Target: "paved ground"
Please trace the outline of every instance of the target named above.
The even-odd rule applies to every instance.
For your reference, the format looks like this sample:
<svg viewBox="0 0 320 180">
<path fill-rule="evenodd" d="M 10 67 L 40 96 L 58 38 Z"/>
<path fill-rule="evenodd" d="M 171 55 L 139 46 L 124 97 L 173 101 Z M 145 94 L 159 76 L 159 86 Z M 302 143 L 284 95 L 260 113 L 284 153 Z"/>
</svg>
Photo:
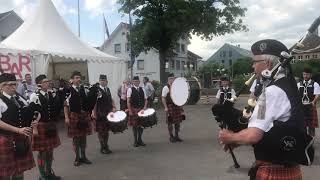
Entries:
<svg viewBox="0 0 320 180">
<path fill-rule="evenodd" d="M 252 147 L 242 147 L 236 150 L 235 153 L 241 166 L 237 171 L 232 166 L 233 162 L 230 156 L 222 151 L 217 141 L 217 133 L 219 129 L 215 120 L 213 120 L 210 109 L 212 105 L 197 105 L 195 106 L 186 106 L 185 109 L 188 119 L 183 122 L 181 136 L 185 141 L 182 143 L 173 144 L 169 143 L 163 110 L 158 111 L 159 124 L 155 127 L 145 130 L 144 136 L 144 140 L 147 145 L 146 147 L 134 148 L 132 145 L 132 133 L 130 128 L 122 134 L 110 135 L 110 146 L 114 153 L 110 155 L 103 155 L 99 153 L 99 148 L 96 134 L 89 136 L 88 141 L 88 158 L 93 161 L 93 165 L 85 165 L 78 167 L 73 166 L 74 155 L 71 149 L 71 140 L 66 137 L 66 133 L 63 124 L 60 124 L 60 136 L 62 140 L 62 145 L 55 152 L 55 157 L 54 168 L 57 174 L 62 176 L 66 180 L 86 179 L 97 180 L 244 180 L 248 179 L 247 172 L 253 160 Z M 304 180 L 315 180 L 319 179 L 320 173 L 320 164 L 319 157 L 316 157 L 316 161 L 312 167 L 303 167 Z M 35 168 L 30 171 L 26 172 L 26 180 L 37 180 L 39 171 Z M 244 108 L 245 99 L 241 98 L 237 105 Z M 317 152 L 320 147 L 318 140 L 316 143 Z"/>
</svg>

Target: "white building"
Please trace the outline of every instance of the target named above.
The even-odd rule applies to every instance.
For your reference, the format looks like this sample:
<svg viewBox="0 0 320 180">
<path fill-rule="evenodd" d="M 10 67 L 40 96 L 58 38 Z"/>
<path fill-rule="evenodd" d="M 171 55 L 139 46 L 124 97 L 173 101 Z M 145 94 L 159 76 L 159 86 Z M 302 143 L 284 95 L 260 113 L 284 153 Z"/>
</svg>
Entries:
<svg viewBox="0 0 320 180">
<path fill-rule="evenodd" d="M 189 51 L 188 52 L 188 47 L 189 41 L 180 39 L 177 44 L 177 47 L 175 48 L 173 57 L 168 57 L 169 61 L 166 65 L 167 72 L 171 72 L 178 76 L 183 76 L 196 70 L 197 70 L 198 64 L 197 62 L 202 58 L 199 56 Z M 102 51 L 112 55 L 126 59 L 130 64 L 130 43 L 128 39 L 129 35 L 129 24 L 124 23 L 120 23 L 116 28 L 111 34 L 110 36 L 103 44 L 100 48 Z M 160 81 L 160 67 L 159 54 L 156 49 L 152 49 L 147 52 L 143 52 L 136 58 L 133 68 L 133 75 L 141 78 L 147 76 L 151 80 L 155 80 Z"/>
</svg>

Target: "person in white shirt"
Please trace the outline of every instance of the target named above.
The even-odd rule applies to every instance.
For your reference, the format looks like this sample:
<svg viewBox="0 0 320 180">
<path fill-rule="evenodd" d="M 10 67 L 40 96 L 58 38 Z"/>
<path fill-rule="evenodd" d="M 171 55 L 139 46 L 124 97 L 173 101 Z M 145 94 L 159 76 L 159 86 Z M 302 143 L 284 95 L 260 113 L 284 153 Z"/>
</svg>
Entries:
<svg viewBox="0 0 320 180">
<path fill-rule="evenodd" d="M 221 86 L 216 95 L 216 97 L 218 100 L 218 102 L 216 103 L 223 104 L 226 100 L 230 100 L 232 98 L 236 98 L 236 94 L 234 89 L 230 87 L 230 82 L 228 78 L 226 77 L 222 77 L 220 78 L 221 84 Z"/>
<path fill-rule="evenodd" d="M 17 92 L 21 95 L 26 99 L 28 100 L 29 99 L 31 94 L 37 90 L 37 85 L 33 83 L 32 82 L 32 78 L 30 74 L 26 74 L 25 76 L 25 80 L 24 80 L 19 84 L 17 88 Z"/>
<path fill-rule="evenodd" d="M 318 83 L 311 79 L 311 75 L 312 71 L 310 68 L 304 68 L 303 75 L 303 80 L 297 83 L 299 84 L 297 84 L 299 91 L 300 95 L 303 106 L 304 114 L 304 122 L 309 135 L 314 136 L 315 136 L 315 128 L 318 128 L 318 124 L 317 105 L 317 101 L 319 100 L 320 92 L 320 88 Z"/>
<path fill-rule="evenodd" d="M 153 104 L 155 90 L 151 82 L 150 82 L 148 77 L 144 77 L 143 82 L 144 86 L 144 90 L 145 90 L 148 101 L 148 107 L 152 107 L 152 102 Z"/>
<path fill-rule="evenodd" d="M 280 74 L 268 85 L 263 85 L 267 87 L 263 91 L 262 95 L 258 99 L 258 103 L 254 110 L 249 122 L 248 127 L 236 133 L 225 129 L 221 130 L 218 137 L 221 145 L 227 150 L 227 147 L 236 147 L 240 145 L 253 145 L 256 162 L 250 173 L 250 177 L 253 179 L 265 180 L 274 179 L 283 179 L 298 180 L 302 179 L 301 171 L 299 164 L 301 163 L 297 158 L 305 155 L 305 150 L 297 152 L 297 146 L 303 146 L 307 143 L 304 139 L 305 135 L 302 120 L 303 115 L 297 92 L 296 85 L 291 75 Z M 253 67 L 258 79 L 261 78 L 262 71 L 268 69 L 270 70 L 278 63 L 283 51 L 288 52 L 288 49 L 281 42 L 274 40 L 267 39 L 255 42 L 251 48 L 254 55 L 253 60 Z M 304 142 L 296 142 L 296 139 L 288 141 L 288 136 L 296 136 Z M 289 155 L 287 149 L 300 153 L 295 156 Z"/>
<path fill-rule="evenodd" d="M 135 76 L 132 81 L 132 85 L 127 91 L 127 105 L 129 113 L 128 126 L 132 126 L 134 138 L 134 142 L 133 146 L 136 147 L 142 146 L 146 146 L 146 145 L 142 140 L 143 128 L 139 125 L 138 120 L 138 112 L 147 108 L 148 103 L 146 94 L 143 88 L 139 86 L 140 82 L 139 77 Z"/>
</svg>

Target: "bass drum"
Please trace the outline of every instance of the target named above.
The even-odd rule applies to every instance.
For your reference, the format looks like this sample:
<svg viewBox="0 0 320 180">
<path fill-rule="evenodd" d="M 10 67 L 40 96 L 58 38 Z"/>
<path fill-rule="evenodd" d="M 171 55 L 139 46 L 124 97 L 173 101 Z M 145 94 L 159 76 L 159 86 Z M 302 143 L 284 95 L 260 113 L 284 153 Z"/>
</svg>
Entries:
<svg viewBox="0 0 320 180">
<path fill-rule="evenodd" d="M 199 80 L 195 77 L 190 77 L 192 78 L 187 78 L 187 82 L 189 83 L 190 89 L 189 88 L 190 93 L 187 103 L 189 105 L 195 105 L 200 99 L 200 95 L 201 85 Z"/>
</svg>

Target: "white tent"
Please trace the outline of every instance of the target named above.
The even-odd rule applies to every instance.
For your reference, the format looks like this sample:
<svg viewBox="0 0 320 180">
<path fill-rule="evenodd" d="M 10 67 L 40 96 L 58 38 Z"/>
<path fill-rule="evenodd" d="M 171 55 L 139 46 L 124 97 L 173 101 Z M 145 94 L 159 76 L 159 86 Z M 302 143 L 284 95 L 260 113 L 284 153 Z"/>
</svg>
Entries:
<svg viewBox="0 0 320 180">
<path fill-rule="evenodd" d="M 91 84 L 97 82 L 100 74 L 107 74 L 110 88 L 111 88 L 113 95 L 116 95 L 116 89 L 126 77 L 127 67 L 125 60 L 104 53 L 84 43 L 75 35 L 71 32 L 59 14 L 51 1 L 52 0 L 40 0 L 39 5 L 34 14 L 18 28 L 15 32 L 2 42 L 0 46 L 0 52 L 7 52 L 18 50 L 30 54 L 32 61 L 32 71 L 33 77 L 40 74 L 46 74 L 50 77 L 55 77 L 59 75 L 63 77 L 70 76 L 71 72 L 75 70 L 79 70 L 88 77 L 87 81 Z"/>
</svg>

